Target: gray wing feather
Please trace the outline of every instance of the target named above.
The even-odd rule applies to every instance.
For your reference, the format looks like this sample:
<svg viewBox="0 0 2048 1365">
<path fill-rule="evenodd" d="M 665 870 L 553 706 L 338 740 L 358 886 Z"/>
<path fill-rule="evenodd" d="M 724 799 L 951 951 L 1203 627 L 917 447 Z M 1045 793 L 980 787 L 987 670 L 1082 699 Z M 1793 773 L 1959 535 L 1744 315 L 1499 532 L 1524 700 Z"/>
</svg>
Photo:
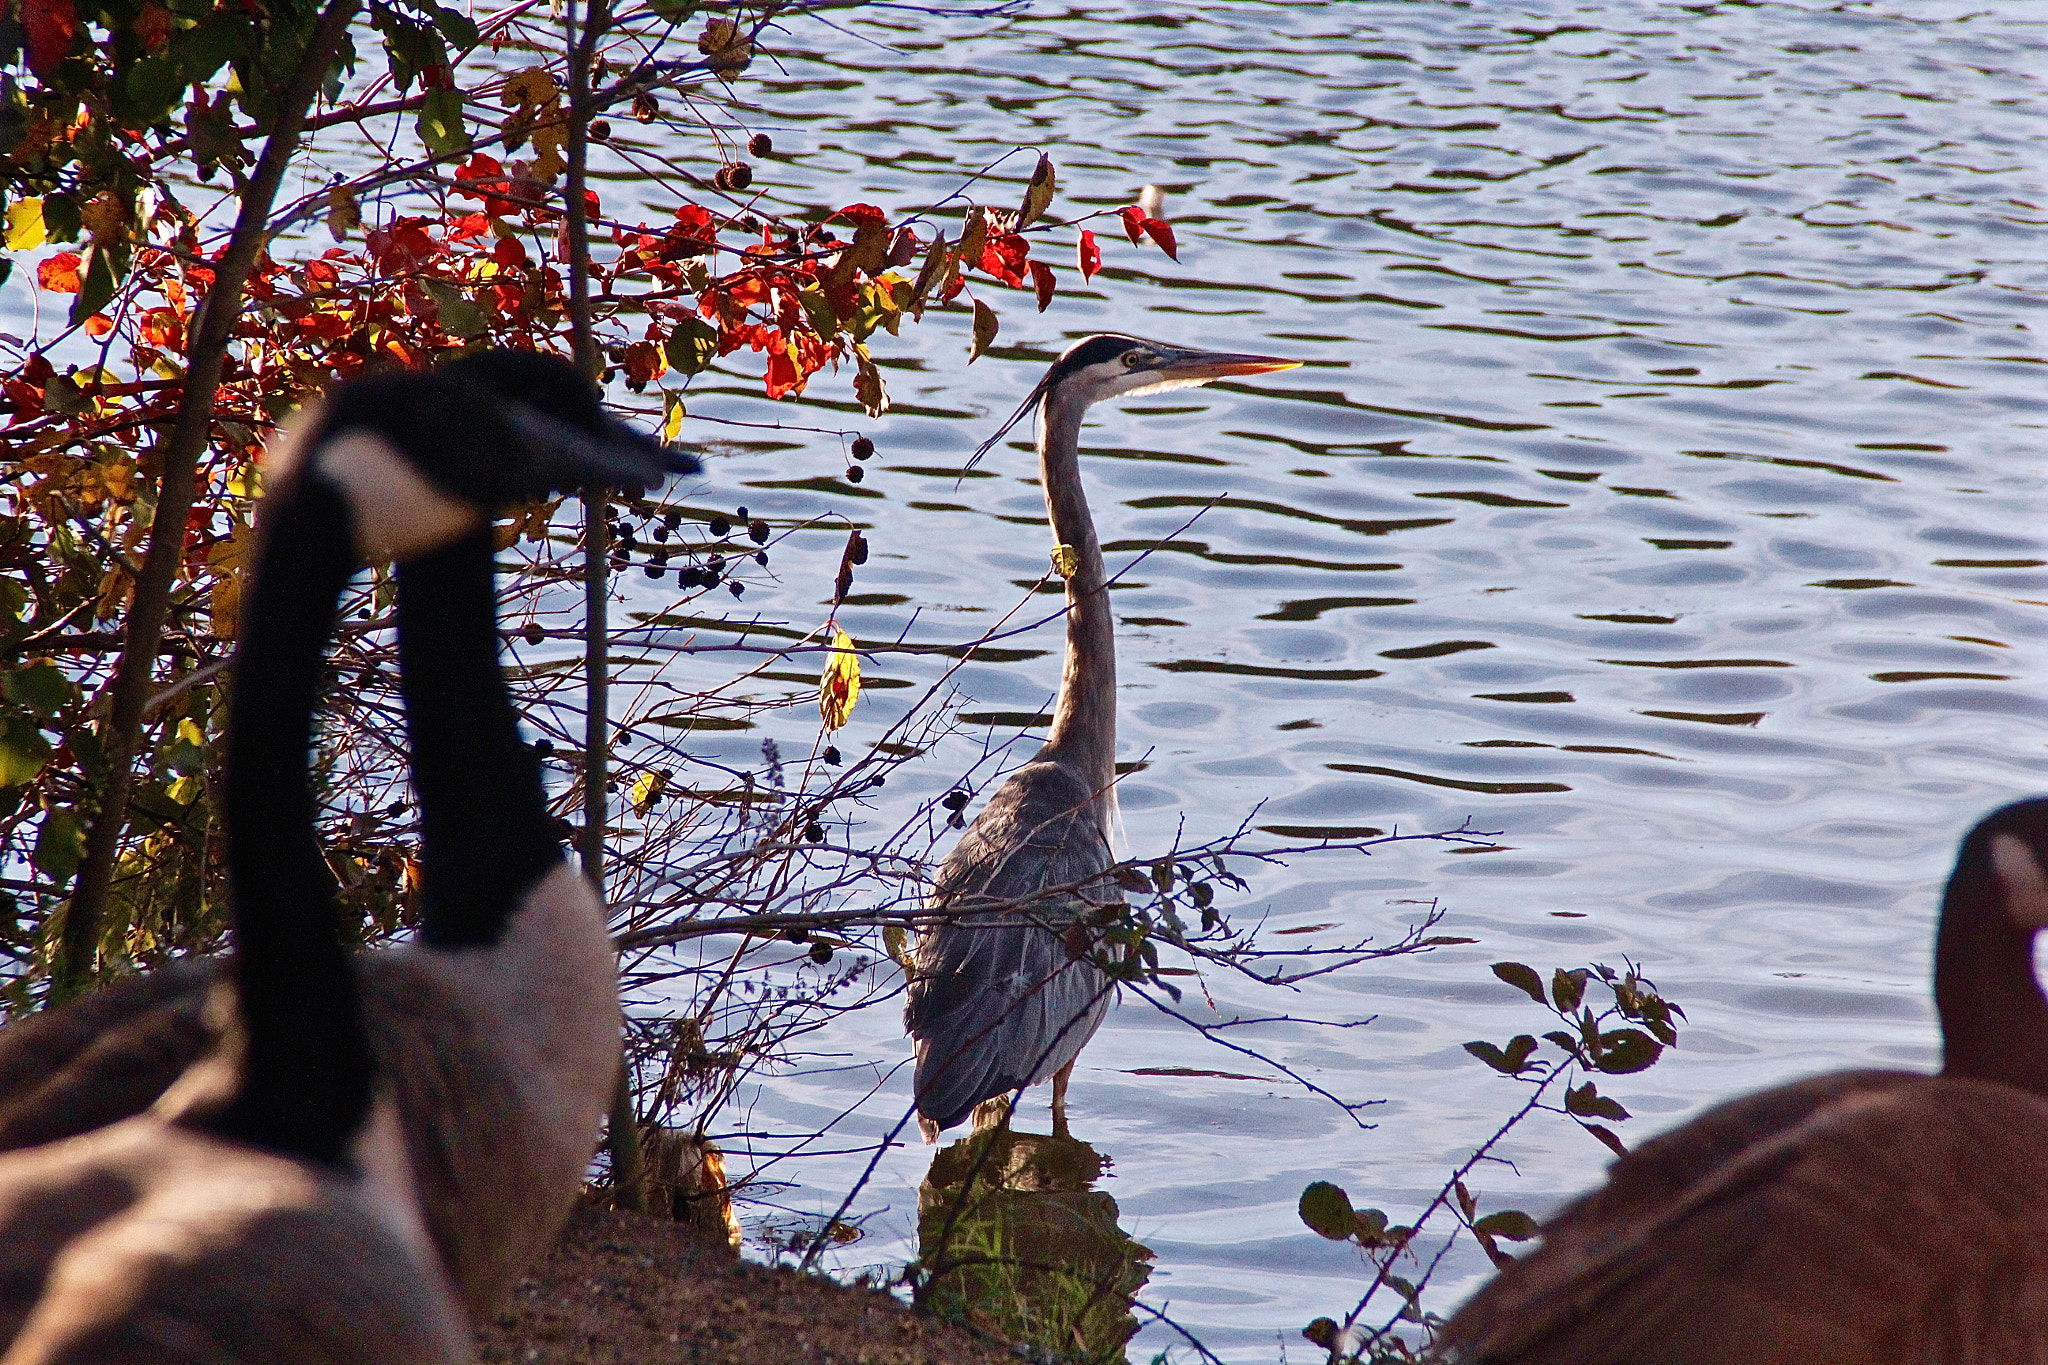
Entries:
<svg viewBox="0 0 2048 1365">
<path fill-rule="evenodd" d="M 981 1101 L 1045 1079 L 1072 1061 L 1102 1022 L 1114 983 L 1088 959 L 1071 960 L 1061 930 L 1089 906 L 1112 898 L 1101 875 L 1113 861 L 1094 812 L 1095 793 L 1082 779 L 1054 762 L 1040 761 L 1023 767 L 1004 784 L 941 866 L 929 904 L 937 908 L 1045 897 L 1026 909 L 969 913 L 924 931 L 917 944 L 904 1021 L 915 1042 L 917 1102 L 922 1113 L 943 1128 L 959 1122 Z"/>
</svg>

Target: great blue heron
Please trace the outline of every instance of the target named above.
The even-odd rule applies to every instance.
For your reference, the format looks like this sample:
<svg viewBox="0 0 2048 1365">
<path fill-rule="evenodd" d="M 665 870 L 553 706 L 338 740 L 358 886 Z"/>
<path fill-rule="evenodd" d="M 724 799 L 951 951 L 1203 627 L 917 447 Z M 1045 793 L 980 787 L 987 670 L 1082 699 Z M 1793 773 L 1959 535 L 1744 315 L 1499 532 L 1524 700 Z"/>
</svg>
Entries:
<svg viewBox="0 0 2048 1365">
<path fill-rule="evenodd" d="M 2033 942 L 2048 920 L 2048 800 L 2030 800 L 1993 813 L 1966 838 L 1945 896 L 1936 947 L 1935 988 L 1946 1059 L 1940 1075 L 1881 1070 L 1834 1072 L 1729 1101 L 1614 1162 L 1607 1185 L 1567 1207 L 1544 1227 L 1544 1246 L 1505 1270 L 1452 1317 L 1438 1338 L 1451 1359 L 1481 1365 L 1865 1365 L 1904 1361 L 2040 1361 L 2048 1358 L 2048 1184 L 2048 1007 L 2034 973 Z"/>
<path fill-rule="evenodd" d="M 0 1157 L 0 1355 L 11 1361 L 169 1359 L 442 1362 L 471 1359 L 470 1330 L 556 1235 L 575 1198 L 620 1060 L 616 970 L 602 905 L 563 858 L 534 755 L 523 743 L 499 662 L 491 516 L 508 504 L 587 486 L 645 486 L 692 462 L 606 418 L 588 379 L 559 359 L 499 351 L 429 373 L 376 375 L 342 386 L 268 456 L 258 558 L 236 664 L 225 776 L 226 859 L 235 907 L 234 955 L 142 979 L 0 1031 L 0 1142 L 15 1149 Z M 353 958 L 342 946 L 336 884 L 317 840 L 309 750 L 342 591 L 365 558 L 397 561 L 402 682 L 424 833 L 421 943 Z"/>
<path fill-rule="evenodd" d="M 1006 1093 L 1052 1078 L 1055 1132 L 1065 1135 L 1065 1089 L 1075 1058 L 1101 1023 L 1114 984 L 1063 933 L 1087 908 L 1112 898 L 1101 879 L 1112 862 L 1109 827 L 1114 809 L 1116 702 L 1114 629 L 1104 564 L 1079 469 L 1079 437 L 1084 414 L 1096 402 L 1207 384 L 1220 378 L 1292 369 L 1299 361 L 1186 348 L 1119 335 L 1098 335 L 1076 342 L 1055 361 L 1024 402 L 974 457 L 978 460 L 1020 419 L 1037 409 L 1040 474 L 1055 543 L 1068 552 L 1065 662 L 1050 735 L 1033 759 L 1007 778 L 940 867 L 928 905 L 951 913 L 919 935 L 904 1018 L 916 1052 L 915 1095 L 927 1143 L 990 1100 L 985 1122 L 1001 1119 Z M 958 913 L 981 902 L 1005 908 Z"/>
</svg>

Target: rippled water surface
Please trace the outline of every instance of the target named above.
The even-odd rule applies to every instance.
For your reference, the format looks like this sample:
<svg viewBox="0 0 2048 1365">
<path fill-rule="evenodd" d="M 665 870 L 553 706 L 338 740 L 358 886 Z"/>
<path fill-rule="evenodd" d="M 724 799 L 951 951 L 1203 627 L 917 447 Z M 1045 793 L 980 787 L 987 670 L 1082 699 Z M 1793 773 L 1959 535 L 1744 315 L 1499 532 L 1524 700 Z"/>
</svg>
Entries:
<svg viewBox="0 0 2048 1365">
<path fill-rule="evenodd" d="M 1319 983 L 1283 1000 L 1212 981 L 1219 1005 L 1376 1022 L 1352 1032 L 1270 1029 L 1260 1042 L 1345 1098 L 1384 1097 L 1365 1132 L 1327 1104 L 1275 1082 L 1130 1074 L 1146 1067 L 1260 1071 L 1128 1003 L 1083 1057 L 1072 1096 L 1075 1133 L 1111 1156 L 1124 1227 L 1158 1255 L 1149 1295 L 1229 1359 L 1266 1360 L 1312 1316 L 1350 1305 L 1359 1261 L 1297 1222 L 1302 1185 L 1329 1176 L 1363 1202 L 1412 1212 L 1520 1092 L 1471 1062 L 1458 1045 L 1535 1023 L 1483 964 L 1637 960 L 1692 1016 L 1678 1055 L 1614 1087 L 1645 1135 L 1726 1094 L 1831 1065 L 1931 1065 L 1936 1042 L 1926 988 L 1934 898 L 1960 832 L 2000 801 L 2048 788 L 2048 534 L 2039 464 L 2044 405 L 2042 15 L 2028 4 L 1794 5 L 1214 3 L 1043 6 L 1010 21 L 873 16 L 827 54 L 745 85 L 788 159 L 762 173 L 775 195 L 917 206 L 943 178 L 1035 141 L 1061 161 L 1063 208 L 1120 204 L 1148 181 L 1167 188 L 1181 262 L 1114 242 L 1092 287 L 1068 269 L 1046 314 L 1005 296 L 998 354 L 966 369 L 963 318 L 934 316 L 887 347 L 897 411 L 872 428 L 883 455 L 859 488 L 834 479 L 837 445 L 726 444 L 707 492 L 788 517 L 834 508 L 875 528 L 863 606 L 842 614 L 861 637 L 964 638 L 1043 570 L 1047 539 L 1029 451 L 1012 444 L 957 487 L 955 470 L 1067 339 L 1103 328 L 1302 357 L 1305 369 L 1095 411 L 1083 467 L 1114 563 L 1167 538 L 1119 587 L 1123 759 L 1148 761 L 1121 796 L 1133 848 L 1222 833 L 1256 805 L 1260 824 L 1499 830 L 1493 849 L 1400 848 L 1370 860 L 1308 859 L 1259 883 L 1236 912 L 1385 933 L 1433 896 L 1479 944 Z M 1562 1124 L 1524 1140 L 1484 1196 L 1539 1211 L 1595 1178 L 1604 1154 Z M 859 1205 L 871 1218 L 852 1263 L 914 1255 L 922 1148 L 888 1158 Z M 1044 627 L 1032 659 L 965 669 L 971 713 L 1036 714 L 1057 685 L 1059 634 Z M 880 1072 L 857 1066 L 764 1090 L 758 1116 L 801 1127 L 860 1101 Z M 825 532 L 777 564 L 783 587 L 748 594 L 766 617 L 813 624 L 838 544 Z M 908 1053 L 889 1010 L 848 1020 L 828 1044 L 853 1061 Z M 906 769 L 893 803 L 927 799 L 972 759 L 973 733 Z M 823 1210 L 859 1166 L 855 1157 L 811 1163 L 788 1202 Z M 850 1135 L 885 1132 L 908 1095 L 903 1072 L 841 1122 Z M 700 387 L 692 411 L 765 416 L 739 380 Z M 918 694 L 873 691 L 849 738 Z M 1484 1271 L 1470 1256 L 1440 1272 L 1451 1288 Z M 938 672 L 886 660 L 880 672 L 922 682 Z M 1019 1121 L 1043 1127 L 1043 1091 Z"/>
<path fill-rule="evenodd" d="M 1181 261 L 1104 236 L 1106 269 L 1089 285 L 1067 264 L 1049 310 L 997 290 L 1004 328 L 994 354 L 967 369 L 965 316 L 939 313 L 879 346 L 897 410 L 868 428 L 882 451 L 858 487 L 842 480 L 836 439 L 737 430 L 695 500 L 793 520 L 836 511 L 869 527 L 876 552 L 842 621 L 861 638 L 970 639 L 1044 572 L 1048 539 L 1029 449 L 1013 442 L 962 482 L 959 466 L 1068 339 L 1105 329 L 1301 357 L 1304 369 L 1095 410 L 1083 468 L 1114 569 L 1163 540 L 1116 588 L 1122 692 L 1123 815 L 1134 851 L 1257 825 L 1497 830 L 1494 846 L 1301 859 L 1229 906 L 1282 927 L 1337 924 L 1309 942 L 1396 931 L 1433 897 L 1478 945 L 1380 965 L 1279 996 L 1212 979 L 1223 1009 L 1374 1022 L 1353 1031 L 1268 1027 L 1257 1043 L 1345 1099 L 1381 1098 L 1369 1129 L 1280 1080 L 1141 1074 L 1166 1069 L 1268 1074 L 1127 1003 L 1083 1056 L 1072 1094 L 1074 1134 L 1110 1157 L 1123 1229 L 1157 1255 L 1148 1295 L 1228 1360 L 1272 1360 L 1309 1318 L 1351 1305 L 1361 1262 L 1300 1226 L 1294 1204 L 1307 1181 L 1335 1178 L 1359 1201 L 1410 1214 L 1521 1094 L 1459 1048 L 1536 1023 L 1485 963 L 1640 962 L 1692 1018 L 1677 1055 L 1612 1087 L 1644 1136 L 1727 1094 L 1823 1067 L 1935 1061 L 1927 982 L 1934 898 L 1960 832 L 2000 801 L 2048 789 L 2048 506 L 2037 457 L 2043 433 L 2044 16 L 2033 4 L 1269 3 L 1035 5 L 1013 19 L 949 19 L 880 10 L 736 86 L 779 148 L 756 182 L 785 205 L 927 205 L 1020 142 L 1043 145 L 1061 164 L 1060 213 L 1127 203 L 1144 183 L 1166 188 Z M 837 1121 L 849 1149 L 890 1129 L 908 1102 L 907 1045 L 888 1007 L 844 1020 L 819 1045 L 829 1065 L 764 1087 L 746 1121 L 786 1132 Z M 966 731 L 900 771 L 874 809 L 884 829 L 1050 706 L 1061 636 L 1052 624 L 1017 642 L 1029 657 L 962 670 Z M 1602 1149 L 1562 1124 L 1530 1132 L 1482 1197 L 1540 1212 L 1597 1177 Z M 893 1150 L 857 1204 L 868 1232 L 843 1264 L 914 1257 L 925 1148 Z M 819 621 L 844 531 L 794 535 L 744 605 L 807 630 Z M 859 1154 L 779 1164 L 785 1207 L 828 1212 L 867 1159 Z M 701 377 L 692 413 L 778 421 L 752 370 Z M 873 687 L 842 744 L 872 739 L 920 690 Z M 802 714 L 704 747 L 747 763 L 764 735 L 809 746 Z M 923 685 L 945 662 L 887 656 L 870 676 Z M 1449 1260 L 1439 1307 L 1484 1273 L 1475 1255 Z M 1007 203 L 1029 158 L 999 168 Z M 635 607 L 669 602 L 635 577 Z M 1043 1090 L 1019 1125 L 1044 1128 Z"/>
</svg>

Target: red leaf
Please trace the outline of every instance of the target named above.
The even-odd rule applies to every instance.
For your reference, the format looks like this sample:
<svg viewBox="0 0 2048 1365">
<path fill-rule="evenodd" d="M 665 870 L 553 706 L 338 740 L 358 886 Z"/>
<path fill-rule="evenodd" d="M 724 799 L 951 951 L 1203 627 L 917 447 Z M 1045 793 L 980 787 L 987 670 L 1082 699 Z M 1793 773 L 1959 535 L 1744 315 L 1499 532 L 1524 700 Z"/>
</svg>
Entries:
<svg viewBox="0 0 2048 1365">
<path fill-rule="evenodd" d="M 1031 275 L 1035 291 L 1038 311 L 1043 312 L 1053 297 L 1056 286 L 1056 280 L 1052 268 L 1041 261 L 1031 260 L 1027 263 Z"/>
<path fill-rule="evenodd" d="M 840 219 L 859 227 L 863 226 L 886 226 L 887 217 L 883 210 L 871 204 L 858 203 L 843 207 L 824 221 L 829 222 Z"/>
<path fill-rule="evenodd" d="M 712 240 L 716 238 L 717 225 L 712 214 L 701 206 L 686 202 L 676 210 L 675 215 L 679 228 L 685 236 L 700 240 Z"/>
<path fill-rule="evenodd" d="M 95 339 L 101 338 L 112 332 L 115 326 L 112 320 L 102 313 L 95 313 L 84 320 L 83 328 L 88 335 Z"/>
<path fill-rule="evenodd" d="M 38 285 L 51 292 L 75 294 L 80 292 L 81 286 L 79 271 L 81 259 L 77 253 L 61 252 L 48 258 L 39 264 L 37 272 Z"/>
<path fill-rule="evenodd" d="M 78 28 L 77 14 L 72 0 L 24 0 L 21 20 L 25 34 L 30 69 L 38 78 L 47 80 L 70 51 Z"/>
<path fill-rule="evenodd" d="M 787 344 L 777 334 L 776 343 L 770 350 L 765 379 L 766 394 L 770 399 L 778 399 L 801 390 L 805 377 L 800 372 Z"/>
<path fill-rule="evenodd" d="M 1132 244 L 1136 245 L 1142 243 L 1144 224 L 1150 220 L 1143 210 L 1135 206 L 1126 206 L 1118 211 L 1125 230 Z"/>
<path fill-rule="evenodd" d="M 528 255 L 522 243 L 516 238 L 499 238 L 491 252 L 492 259 L 501 266 L 509 268 L 528 265 Z"/>
<path fill-rule="evenodd" d="M 1101 267 L 1101 252 L 1095 236 L 1092 231 L 1082 229 L 1080 233 L 1077 249 L 1079 267 L 1085 283 Z"/>
<path fill-rule="evenodd" d="M 1177 260 L 1177 247 L 1174 234 L 1170 225 L 1160 220 L 1148 218 L 1142 224 L 1143 231 L 1172 259 Z"/>
<path fill-rule="evenodd" d="M 991 237 L 978 264 L 980 269 L 997 279 L 1013 287 L 1024 288 L 1023 273 L 1027 263 L 1029 242 L 1014 232 Z"/>
</svg>

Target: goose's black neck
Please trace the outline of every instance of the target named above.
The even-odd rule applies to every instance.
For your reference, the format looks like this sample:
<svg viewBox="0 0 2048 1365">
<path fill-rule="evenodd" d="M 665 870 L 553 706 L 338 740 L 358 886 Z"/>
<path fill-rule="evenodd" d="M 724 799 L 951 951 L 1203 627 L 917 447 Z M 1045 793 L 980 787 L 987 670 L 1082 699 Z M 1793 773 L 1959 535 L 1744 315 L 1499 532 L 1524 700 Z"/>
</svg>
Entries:
<svg viewBox="0 0 2048 1365">
<path fill-rule="evenodd" d="M 517 718 L 499 663 L 492 545 L 488 529 L 400 567 L 398 609 L 399 650 L 413 773 L 422 815 L 423 938 L 437 948 L 488 946 L 497 942 L 524 892 L 563 861 L 555 825 L 547 811 L 538 760 L 519 737 Z"/>
<path fill-rule="evenodd" d="M 2033 946 L 2036 930 L 2013 921 L 1992 862 L 1992 839 L 1999 833 L 2019 834 L 2011 826 L 2048 817 L 2048 802 L 2030 802 L 2004 810 L 1979 826 L 1966 841 L 1945 895 L 1936 948 L 1935 996 L 1944 1036 L 1944 1073 L 1997 1081 L 2048 1096 L 2048 1003 L 2035 976 Z M 2034 849 L 2042 846 L 2041 838 L 2024 840 Z"/>
<path fill-rule="evenodd" d="M 247 1052 L 234 1096 L 206 1125 L 240 1141 L 339 1165 L 369 1112 L 375 1066 L 362 1016 L 354 965 L 342 947 L 335 882 L 317 841 L 309 753 L 327 642 L 337 622 L 339 596 L 357 565 L 350 516 L 339 492 L 318 477 L 306 477 L 265 507 L 253 591 L 245 612 L 231 699 L 225 782 L 227 859 L 234 900 L 234 973 Z"/>
</svg>

